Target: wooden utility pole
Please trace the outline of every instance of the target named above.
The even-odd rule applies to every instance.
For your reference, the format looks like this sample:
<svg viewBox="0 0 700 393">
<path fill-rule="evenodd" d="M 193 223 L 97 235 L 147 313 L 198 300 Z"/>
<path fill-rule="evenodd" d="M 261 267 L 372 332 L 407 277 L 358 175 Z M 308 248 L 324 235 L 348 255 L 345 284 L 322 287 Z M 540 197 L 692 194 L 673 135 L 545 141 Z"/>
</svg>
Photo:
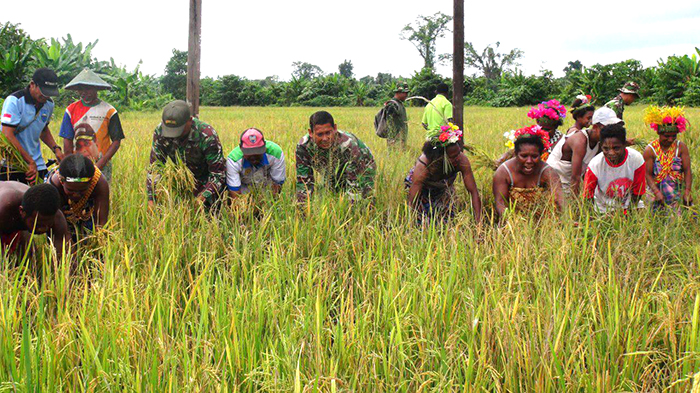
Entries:
<svg viewBox="0 0 700 393">
<path fill-rule="evenodd" d="M 201 46 L 201 10 L 202 0 L 190 0 L 190 12 L 188 49 L 187 70 L 187 86 L 186 93 L 187 101 L 190 106 L 193 116 L 198 117 L 199 113 L 200 95 L 200 68 Z"/>
<path fill-rule="evenodd" d="M 464 88 L 464 46 L 465 42 L 464 37 L 464 0 L 454 0 L 453 37 L 453 98 L 453 118 L 456 124 L 463 130 Z"/>
</svg>

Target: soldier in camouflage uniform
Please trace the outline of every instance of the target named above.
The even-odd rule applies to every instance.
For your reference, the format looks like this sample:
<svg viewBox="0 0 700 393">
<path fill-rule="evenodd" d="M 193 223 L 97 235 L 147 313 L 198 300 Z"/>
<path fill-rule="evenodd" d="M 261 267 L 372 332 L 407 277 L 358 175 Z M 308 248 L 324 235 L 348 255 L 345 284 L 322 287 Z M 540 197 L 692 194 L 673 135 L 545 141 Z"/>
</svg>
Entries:
<svg viewBox="0 0 700 393">
<path fill-rule="evenodd" d="M 153 206 L 155 198 L 154 187 L 155 180 L 153 172 L 153 163 L 165 163 L 167 159 L 175 161 L 179 157 L 192 173 L 196 183 L 194 193 L 198 201 L 206 207 L 213 207 L 223 192 L 226 178 L 225 169 L 225 162 L 220 141 L 216 132 L 211 126 L 191 116 L 189 107 L 186 102 L 178 100 L 170 103 L 164 108 L 161 124 L 155 129 L 150 157 L 150 166 L 147 179 L 147 189 L 149 206 Z"/>
<path fill-rule="evenodd" d="M 634 82 L 628 82 L 623 86 L 620 90 L 619 88 L 620 94 L 612 100 L 605 104 L 605 106 L 613 110 L 616 114 L 619 119 L 623 120 L 624 107 L 627 105 L 631 105 L 639 96 L 639 90 L 640 88 L 638 84 Z"/>
<path fill-rule="evenodd" d="M 408 123 L 406 110 L 403 103 L 408 96 L 409 89 L 407 83 L 402 82 L 397 85 L 394 98 L 385 103 L 387 120 L 387 144 L 389 148 L 397 147 L 405 148 L 408 134 Z"/>
<path fill-rule="evenodd" d="M 296 164 L 297 180 L 296 185 L 298 202 L 305 202 L 314 190 L 316 180 L 314 174 L 314 170 L 322 173 L 325 183 L 333 190 L 337 192 L 345 191 L 352 200 L 371 197 L 374 186 L 374 179 L 376 172 L 376 165 L 370 149 L 354 135 L 347 132 L 339 131 L 331 114 L 324 111 L 318 111 L 311 116 L 309 134 L 304 136 L 297 145 L 296 154 Z"/>
</svg>

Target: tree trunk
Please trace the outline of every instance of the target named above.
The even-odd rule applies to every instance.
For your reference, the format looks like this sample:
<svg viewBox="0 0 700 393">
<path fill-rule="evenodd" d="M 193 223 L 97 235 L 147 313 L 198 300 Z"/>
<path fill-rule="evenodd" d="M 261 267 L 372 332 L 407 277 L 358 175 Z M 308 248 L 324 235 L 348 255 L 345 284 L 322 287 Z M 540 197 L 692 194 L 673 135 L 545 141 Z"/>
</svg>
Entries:
<svg viewBox="0 0 700 393">
<path fill-rule="evenodd" d="M 200 95 L 200 68 L 201 46 L 201 12 L 202 0 L 190 0 L 190 11 L 189 32 L 188 49 L 187 72 L 187 101 L 190 106 L 192 115 L 198 117 L 199 113 Z"/>
<path fill-rule="evenodd" d="M 454 0 L 454 7 L 453 30 L 454 34 L 453 39 L 453 109 L 453 117 L 455 124 L 463 130 L 464 88 L 464 52 L 465 48 L 464 33 L 464 0 Z"/>
</svg>

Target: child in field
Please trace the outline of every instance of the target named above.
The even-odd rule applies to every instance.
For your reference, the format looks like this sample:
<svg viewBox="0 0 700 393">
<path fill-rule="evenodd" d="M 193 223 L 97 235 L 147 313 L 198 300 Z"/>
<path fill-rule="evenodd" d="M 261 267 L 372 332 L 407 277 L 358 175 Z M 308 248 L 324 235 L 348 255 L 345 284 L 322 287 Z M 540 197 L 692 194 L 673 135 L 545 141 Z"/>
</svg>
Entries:
<svg viewBox="0 0 700 393">
<path fill-rule="evenodd" d="M 659 138 L 648 145 L 645 149 L 643 154 L 646 165 L 646 178 L 648 186 L 654 197 L 654 207 L 660 207 L 667 206 L 676 208 L 681 200 L 686 205 L 692 205 L 691 189 L 692 185 L 692 175 L 689 151 L 687 145 L 677 139 L 678 135 L 686 130 L 688 124 L 682 108 L 674 107 L 664 107 L 650 106 L 645 113 L 645 122 L 658 134 Z"/>
<path fill-rule="evenodd" d="M 588 167 L 584 180 L 583 194 L 584 198 L 594 202 L 595 209 L 601 214 L 620 209 L 626 210 L 631 207 L 643 207 L 642 198 L 645 193 L 646 185 L 646 168 L 642 154 L 633 149 L 626 146 L 626 130 L 621 123 L 604 126 L 600 133 L 600 140 L 602 152 L 592 159 Z"/>
<path fill-rule="evenodd" d="M 513 131 L 512 142 L 514 153 L 514 157 L 501 164 L 495 172 L 492 185 L 495 202 L 496 212 L 500 218 L 504 218 L 507 207 L 519 212 L 533 212 L 537 215 L 541 215 L 542 211 L 547 209 L 552 196 L 557 207 L 561 211 L 564 201 L 558 176 L 555 171 L 546 164 L 542 158 L 543 153 L 549 148 L 549 134 L 544 129 L 536 125 Z"/>
</svg>

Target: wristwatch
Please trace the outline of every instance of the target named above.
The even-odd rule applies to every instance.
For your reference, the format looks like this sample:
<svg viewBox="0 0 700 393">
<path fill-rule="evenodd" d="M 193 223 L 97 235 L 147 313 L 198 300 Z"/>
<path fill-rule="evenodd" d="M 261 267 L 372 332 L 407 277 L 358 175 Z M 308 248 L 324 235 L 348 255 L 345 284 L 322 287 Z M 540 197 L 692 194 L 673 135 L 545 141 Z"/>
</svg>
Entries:
<svg viewBox="0 0 700 393">
<path fill-rule="evenodd" d="M 62 150 L 60 146 L 56 145 L 53 147 L 52 146 L 52 151 L 56 152 L 55 151 L 56 149 L 60 149 Z"/>
</svg>

